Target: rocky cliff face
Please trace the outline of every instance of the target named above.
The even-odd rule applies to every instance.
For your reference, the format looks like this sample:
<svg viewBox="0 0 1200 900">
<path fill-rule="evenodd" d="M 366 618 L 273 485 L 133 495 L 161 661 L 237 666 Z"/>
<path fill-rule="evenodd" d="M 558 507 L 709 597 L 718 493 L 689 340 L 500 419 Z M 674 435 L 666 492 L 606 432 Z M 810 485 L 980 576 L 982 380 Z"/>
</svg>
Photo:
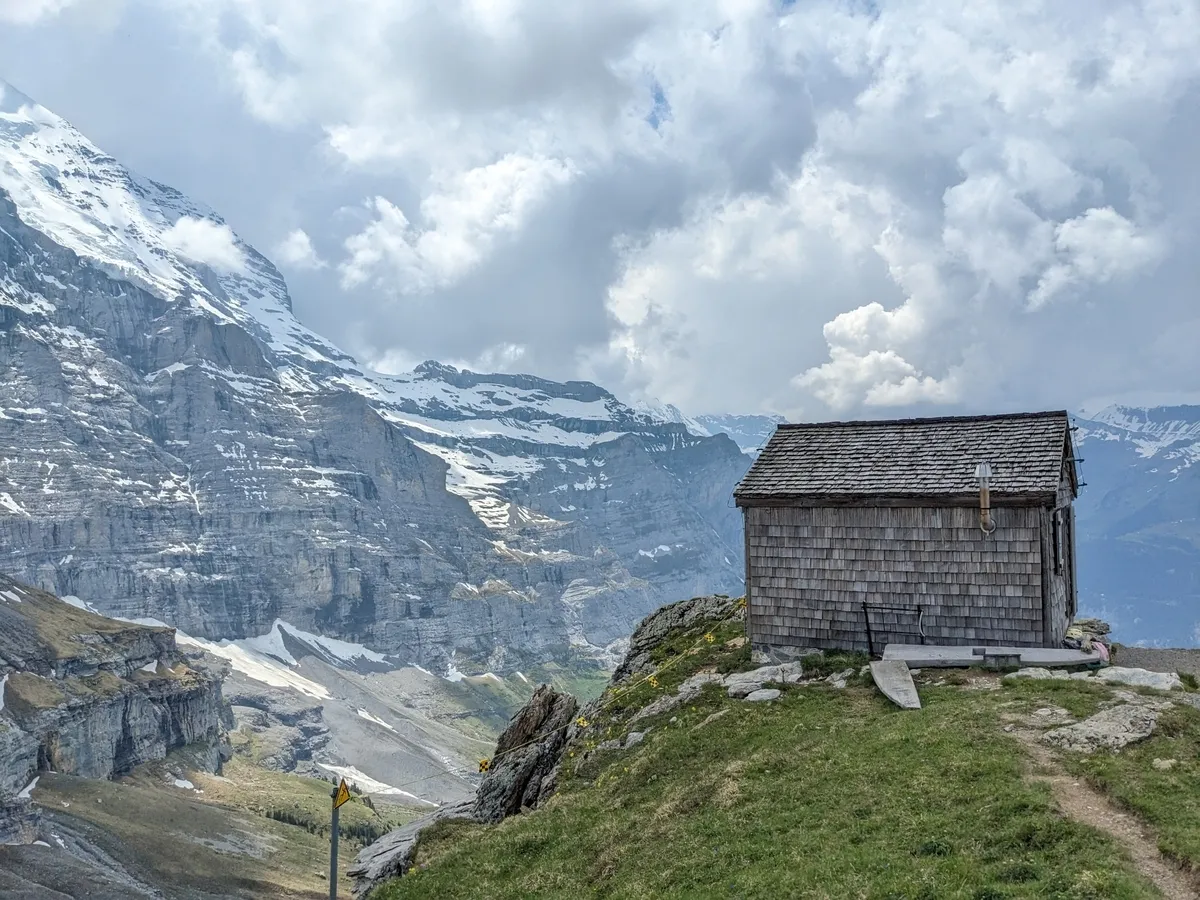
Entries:
<svg viewBox="0 0 1200 900">
<path fill-rule="evenodd" d="M 219 677 L 190 668 L 176 650 L 171 629 L 151 628 L 110 620 L 0 575 L 0 796 L 21 795 L 39 770 L 103 779 L 127 772 L 140 763 L 163 758 L 170 750 L 188 746 L 215 771 L 219 764 L 223 704 Z"/>
<path fill-rule="evenodd" d="M 271 263 L 238 239 L 213 212 L 123 168 L 59 118 L 0 83 L 0 458 L 0 567 L 58 595 L 82 596 L 109 615 L 162 620 L 200 638 L 239 638 L 265 634 L 277 618 L 314 633 L 337 635 L 436 670 L 510 670 L 532 661 L 603 655 L 642 615 L 667 600 L 709 590 L 740 591 L 740 518 L 728 495 L 750 462 L 732 440 L 651 410 L 634 410 L 592 383 L 555 383 L 520 375 L 479 375 L 428 362 L 405 376 L 370 372 L 294 320 L 285 284 Z"/>
</svg>

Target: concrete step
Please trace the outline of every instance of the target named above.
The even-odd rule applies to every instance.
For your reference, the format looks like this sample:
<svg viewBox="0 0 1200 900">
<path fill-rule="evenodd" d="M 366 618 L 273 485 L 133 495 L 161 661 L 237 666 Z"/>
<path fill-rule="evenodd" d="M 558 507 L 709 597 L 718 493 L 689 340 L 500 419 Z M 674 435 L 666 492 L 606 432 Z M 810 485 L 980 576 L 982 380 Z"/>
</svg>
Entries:
<svg viewBox="0 0 1200 900">
<path fill-rule="evenodd" d="M 1093 664 L 1101 661 L 1100 653 L 1093 651 L 1086 653 L 1080 650 L 1031 647 L 985 646 L 968 644 L 954 646 L 932 645 L 888 644 L 884 649 L 883 660 L 903 660 L 910 668 L 951 667 L 966 667 L 983 665 L 988 661 L 997 662 L 1002 660 L 1007 664 L 1014 657 L 1019 657 L 1019 665 L 1042 667 L 1077 666 Z"/>
</svg>

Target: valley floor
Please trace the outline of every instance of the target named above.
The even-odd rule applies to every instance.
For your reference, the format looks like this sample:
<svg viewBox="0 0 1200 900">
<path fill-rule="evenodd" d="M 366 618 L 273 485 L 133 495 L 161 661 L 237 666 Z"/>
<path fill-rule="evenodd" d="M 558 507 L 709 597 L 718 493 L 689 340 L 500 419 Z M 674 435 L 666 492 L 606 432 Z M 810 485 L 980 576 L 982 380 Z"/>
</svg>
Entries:
<svg viewBox="0 0 1200 900">
<path fill-rule="evenodd" d="M 595 744 L 628 733 L 628 712 L 675 688 L 687 674 L 724 664 L 720 653 L 706 653 L 673 670 L 656 689 L 646 684 L 613 704 L 572 744 L 561 791 L 544 807 L 491 826 L 446 821 L 422 835 L 413 872 L 376 890 L 370 900 L 562 897 L 649 898 L 863 898 L 867 900 L 1131 900 L 1200 897 L 1200 806 L 1200 710 L 1182 701 L 1159 713 L 1156 734 L 1121 751 L 1084 755 L 1054 751 L 1039 739 L 1051 725 L 1087 718 L 1112 702 L 1114 687 L 1071 680 L 1014 680 L 980 672 L 926 670 L 918 679 L 924 709 L 904 712 L 885 701 L 861 674 L 842 690 L 825 684 L 785 686 L 779 700 L 753 703 L 732 699 L 711 685 L 693 702 L 633 727 L 650 733 L 630 750 L 598 751 Z"/>
<path fill-rule="evenodd" d="M 260 769 L 241 756 L 234 756 L 221 777 L 191 772 L 172 764 L 150 764 L 117 781 L 50 775 L 41 775 L 32 796 L 42 811 L 44 828 L 58 846 L 0 846 L 0 895 L 8 900 L 112 900 L 143 897 L 176 900 L 220 900 L 266 898 L 282 900 L 323 900 L 328 897 L 329 834 L 329 783 Z M 339 860 L 339 896 L 350 897 L 350 884 L 343 874 L 362 845 L 417 814 L 416 809 L 378 802 L 374 813 L 355 800 L 343 807 Z"/>
</svg>

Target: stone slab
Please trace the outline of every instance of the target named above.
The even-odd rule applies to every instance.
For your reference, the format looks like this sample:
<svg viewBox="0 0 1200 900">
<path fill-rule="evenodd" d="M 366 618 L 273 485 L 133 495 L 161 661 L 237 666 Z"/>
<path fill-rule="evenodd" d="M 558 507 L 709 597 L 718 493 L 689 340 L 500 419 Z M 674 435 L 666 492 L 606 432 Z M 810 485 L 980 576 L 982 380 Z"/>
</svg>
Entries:
<svg viewBox="0 0 1200 900">
<path fill-rule="evenodd" d="M 966 667 L 982 665 L 987 657 L 1019 656 L 1020 666 L 1052 667 L 1075 666 L 1093 664 L 1101 661 L 1100 653 L 1068 649 L 1028 647 L 984 646 L 971 644 L 947 646 L 934 645 L 887 644 L 882 659 L 903 661 L 911 668 L 942 667 Z"/>
<path fill-rule="evenodd" d="M 871 675 L 876 685 L 883 694 L 903 709 L 921 709 L 921 703 L 908 664 L 902 660 L 886 659 L 870 662 Z"/>
</svg>

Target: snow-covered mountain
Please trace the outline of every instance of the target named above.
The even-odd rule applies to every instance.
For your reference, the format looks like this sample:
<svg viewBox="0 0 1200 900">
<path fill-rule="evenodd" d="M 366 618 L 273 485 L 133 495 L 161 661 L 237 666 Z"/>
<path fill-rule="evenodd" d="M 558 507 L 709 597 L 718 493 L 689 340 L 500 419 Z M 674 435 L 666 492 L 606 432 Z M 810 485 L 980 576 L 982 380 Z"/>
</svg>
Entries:
<svg viewBox="0 0 1200 900">
<path fill-rule="evenodd" d="M 1111 620 L 1121 640 L 1167 646 L 1200 645 L 1200 406 L 1182 406 L 1145 409 L 1116 406 L 1077 420 L 1075 436 L 1086 484 L 1078 500 L 1080 602 L 1083 608 Z"/>
<path fill-rule="evenodd" d="M 779 425 L 787 420 L 780 416 L 726 414 L 724 415 L 703 415 L 695 417 L 694 421 L 709 434 L 725 434 L 735 441 L 743 451 L 752 457 L 756 457 Z"/>
<path fill-rule="evenodd" d="M 576 653 L 602 655 L 639 617 L 662 602 L 710 590 L 741 590 L 740 519 L 728 496 L 749 462 L 732 439 L 709 435 L 677 411 L 631 408 L 595 384 L 467 372 L 430 362 L 403 376 L 373 373 L 295 320 L 284 280 L 270 262 L 242 240 L 211 210 L 123 167 L 60 118 L 0 82 L 0 511 L 0 570 L 63 595 L 79 595 L 110 615 L 162 619 L 201 639 L 248 638 L 267 633 L 278 619 L 308 632 L 339 636 L 432 668 L 501 671 Z"/>
</svg>

